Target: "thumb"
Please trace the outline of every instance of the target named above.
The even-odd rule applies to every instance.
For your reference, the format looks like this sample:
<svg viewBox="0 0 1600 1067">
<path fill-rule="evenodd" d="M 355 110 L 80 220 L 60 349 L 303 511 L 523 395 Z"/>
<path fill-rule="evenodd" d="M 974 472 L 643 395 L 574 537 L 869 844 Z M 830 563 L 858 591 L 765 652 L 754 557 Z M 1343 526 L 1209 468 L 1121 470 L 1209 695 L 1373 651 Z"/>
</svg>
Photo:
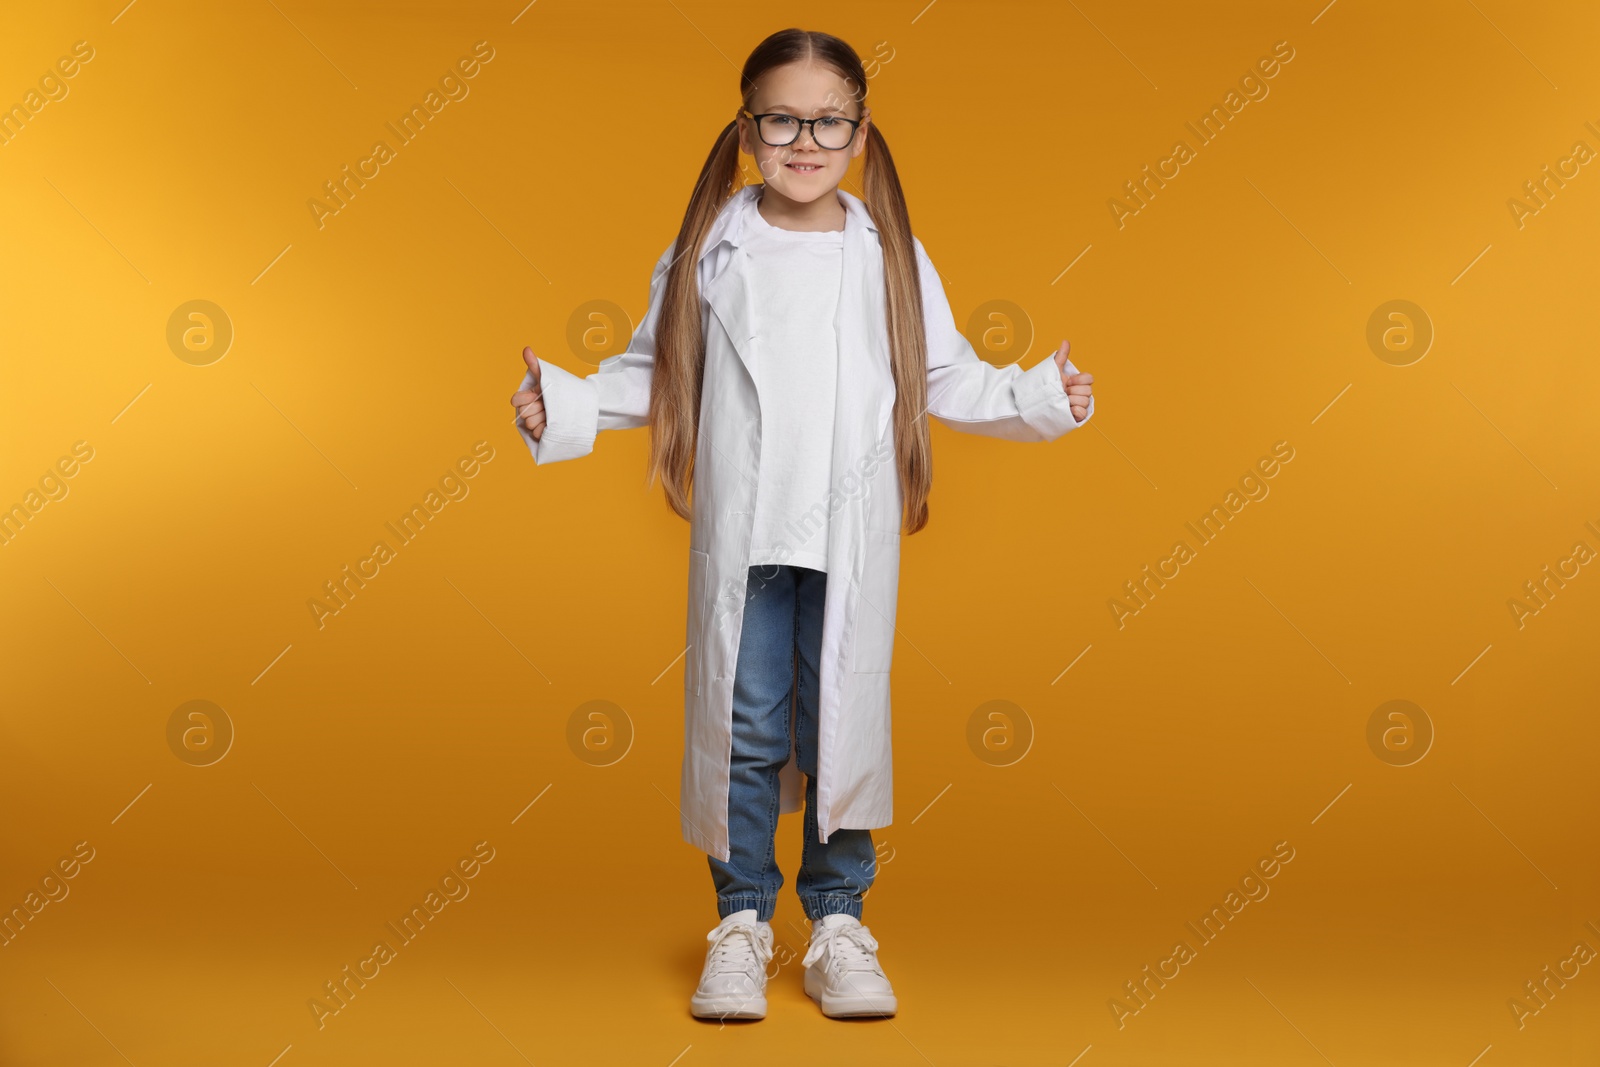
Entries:
<svg viewBox="0 0 1600 1067">
<path fill-rule="evenodd" d="M 1054 357 L 1058 368 L 1064 373 L 1070 350 L 1070 342 L 1064 339 L 1062 344 L 1058 349 Z"/>
<path fill-rule="evenodd" d="M 540 374 L 541 366 L 531 347 L 525 347 L 522 354 L 525 362 L 528 368 L 531 373 L 534 385 L 538 385 L 540 381 Z"/>
</svg>

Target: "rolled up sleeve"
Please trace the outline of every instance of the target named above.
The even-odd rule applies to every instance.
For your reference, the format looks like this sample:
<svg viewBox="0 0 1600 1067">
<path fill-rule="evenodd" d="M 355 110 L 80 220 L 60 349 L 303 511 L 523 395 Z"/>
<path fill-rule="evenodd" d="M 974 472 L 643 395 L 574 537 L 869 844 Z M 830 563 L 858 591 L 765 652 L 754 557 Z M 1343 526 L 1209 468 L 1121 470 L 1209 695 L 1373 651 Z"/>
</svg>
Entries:
<svg viewBox="0 0 1600 1067">
<path fill-rule="evenodd" d="M 519 417 L 516 424 L 537 465 L 579 458 L 592 452 L 599 427 L 599 394 L 593 376 L 581 378 L 548 361 L 540 360 L 541 392 L 545 410 L 546 424 L 539 439 L 535 439 Z M 525 375 L 519 391 L 532 389 L 533 377 L 530 370 Z"/>
</svg>

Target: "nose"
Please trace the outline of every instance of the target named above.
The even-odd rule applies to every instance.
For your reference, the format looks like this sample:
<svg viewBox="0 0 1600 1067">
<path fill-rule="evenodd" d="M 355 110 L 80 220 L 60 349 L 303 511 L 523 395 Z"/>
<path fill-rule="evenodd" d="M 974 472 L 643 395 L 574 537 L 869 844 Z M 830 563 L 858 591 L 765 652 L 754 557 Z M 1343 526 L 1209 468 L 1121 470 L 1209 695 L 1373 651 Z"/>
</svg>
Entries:
<svg viewBox="0 0 1600 1067">
<path fill-rule="evenodd" d="M 794 142 L 790 144 L 791 149 L 798 149 L 803 141 L 808 141 L 811 148 L 820 150 L 820 146 L 816 142 L 814 136 L 814 126 L 809 123 L 803 125 L 800 133 Z"/>
</svg>

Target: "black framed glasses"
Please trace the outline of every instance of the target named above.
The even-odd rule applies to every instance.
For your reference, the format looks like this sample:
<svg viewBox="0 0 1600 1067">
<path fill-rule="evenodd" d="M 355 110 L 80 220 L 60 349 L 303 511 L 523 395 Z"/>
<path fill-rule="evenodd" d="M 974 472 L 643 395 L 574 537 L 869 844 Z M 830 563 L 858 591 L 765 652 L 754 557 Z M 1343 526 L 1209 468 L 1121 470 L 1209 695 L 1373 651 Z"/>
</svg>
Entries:
<svg viewBox="0 0 1600 1067">
<path fill-rule="evenodd" d="M 741 114 L 747 115 L 755 121 L 758 134 L 765 145 L 776 147 L 789 146 L 797 141 L 802 127 L 809 126 L 812 138 L 819 147 L 831 150 L 842 150 L 850 145 L 861 122 L 834 115 L 805 119 L 785 113 L 754 114 L 742 109 Z"/>
</svg>

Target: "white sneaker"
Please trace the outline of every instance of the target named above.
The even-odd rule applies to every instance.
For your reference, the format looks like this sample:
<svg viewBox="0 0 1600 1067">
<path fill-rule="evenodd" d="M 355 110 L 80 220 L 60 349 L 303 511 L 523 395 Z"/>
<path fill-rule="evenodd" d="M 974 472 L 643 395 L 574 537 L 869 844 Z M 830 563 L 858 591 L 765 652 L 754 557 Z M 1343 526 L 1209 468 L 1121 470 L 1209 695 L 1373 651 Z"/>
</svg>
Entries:
<svg viewBox="0 0 1600 1067">
<path fill-rule="evenodd" d="M 873 1015 L 893 1016 L 898 1008 L 891 984 L 876 959 L 877 942 L 855 917 L 835 912 L 814 923 L 809 947 L 802 961 L 805 967 L 804 986 L 806 994 L 819 1002 L 823 1014 L 830 1017 Z"/>
<path fill-rule="evenodd" d="M 756 909 L 746 909 L 728 915 L 708 933 L 709 948 L 699 984 L 691 1000 L 691 1012 L 696 1018 L 763 1019 L 766 1014 L 766 968 L 774 953 L 772 928 L 767 921 L 758 921 Z"/>
</svg>

